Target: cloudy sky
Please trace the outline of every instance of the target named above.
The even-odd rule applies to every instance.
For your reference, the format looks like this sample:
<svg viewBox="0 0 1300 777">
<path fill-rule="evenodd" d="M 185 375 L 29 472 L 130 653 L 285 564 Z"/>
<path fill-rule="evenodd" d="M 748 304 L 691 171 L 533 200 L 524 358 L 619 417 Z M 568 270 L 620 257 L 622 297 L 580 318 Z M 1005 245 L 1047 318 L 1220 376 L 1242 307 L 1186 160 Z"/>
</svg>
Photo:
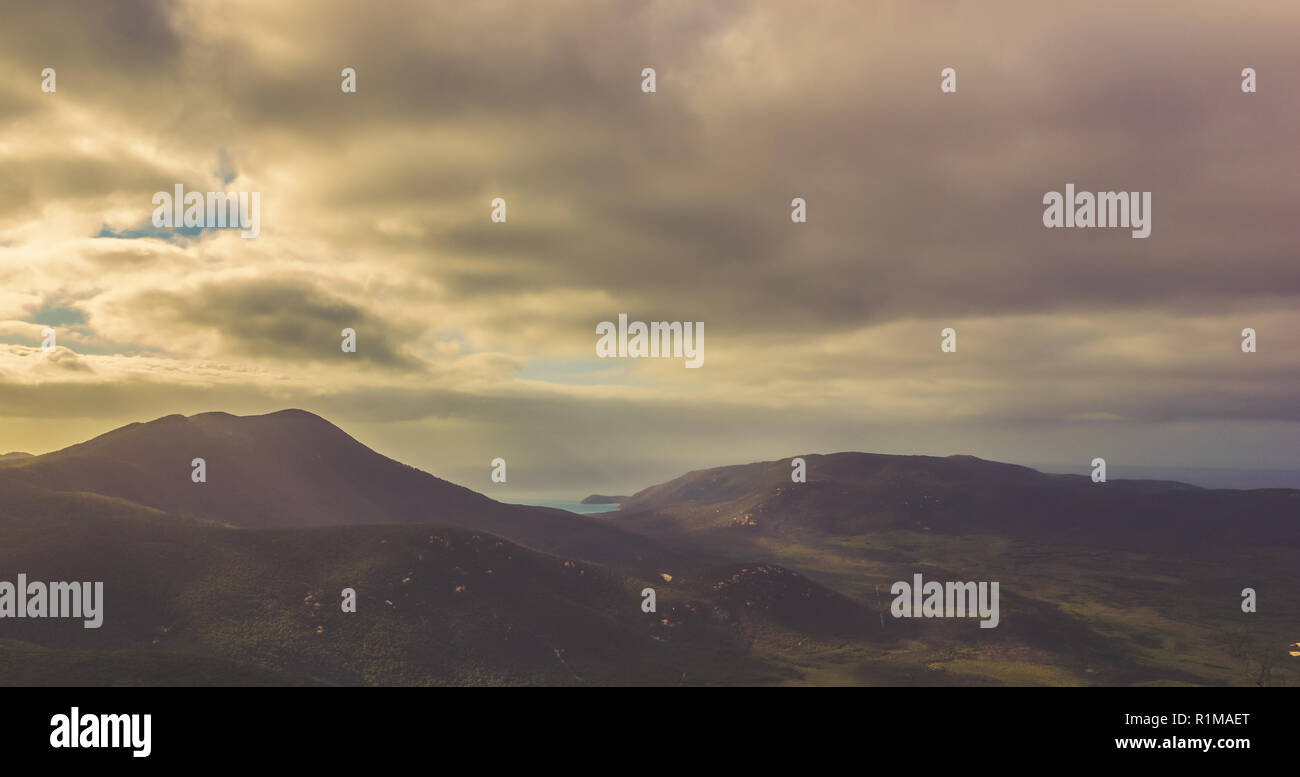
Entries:
<svg viewBox="0 0 1300 777">
<path fill-rule="evenodd" d="M 973 455 L 1084 472 L 1093 456 L 1106 456 L 1114 478 L 1126 467 L 1300 468 L 1300 153 L 1297 149 L 1300 5 L 1294 2 L 995 3 L 979 2 L 281 2 L 53 1 L 7 5 L 0 31 L 0 450 L 52 451 L 128 422 L 218 409 L 246 415 L 296 406 L 320 413 L 381 452 L 496 496 L 633 490 L 698 467 L 836 450 Z M 1045 230 L 1042 196 L 1069 183 L 1087 191 L 1152 191 L 1152 236 L 1133 240 L 1127 230 Z M 179 184 L 196 191 L 261 192 L 261 235 L 154 229 L 152 195 Z M 595 359 L 596 324 L 622 313 L 643 321 L 704 321 L 705 366 L 687 370 L 680 359 Z M 489 460 L 507 458 L 508 485 L 489 483 Z M 957 93 L 940 93 L 941 68 L 957 69 Z M 808 223 L 791 222 L 791 198 L 807 199 Z M 957 353 L 940 353 L 942 328 L 957 329 Z M 1258 353 L 1241 353 L 1242 328 L 1257 329 Z M 1257 69 L 1258 93 L 1241 92 L 1242 68 Z M 357 69 L 357 93 L 340 90 L 342 68 Z M 342 328 L 357 330 L 358 352 L 341 352 Z M 642 93 L 642 68 L 657 69 L 657 93 Z M 490 221 L 493 198 L 506 199 L 508 222 Z M 44 327 L 56 329 L 57 352 L 40 350 Z M 42 69 L 55 68 L 57 92 L 42 92 Z"/>
</svg>

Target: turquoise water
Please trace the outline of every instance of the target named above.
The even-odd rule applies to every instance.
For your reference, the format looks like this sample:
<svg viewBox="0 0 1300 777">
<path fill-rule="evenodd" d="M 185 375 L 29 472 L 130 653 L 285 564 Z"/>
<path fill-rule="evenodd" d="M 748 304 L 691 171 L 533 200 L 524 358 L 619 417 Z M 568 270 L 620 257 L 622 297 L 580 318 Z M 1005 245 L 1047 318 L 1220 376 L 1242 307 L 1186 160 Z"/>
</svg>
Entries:
<svg viewBox="0 0 1300 777">
<path fill-rule="evenodd" d="M 610 512 L 618 508 L 618 504 L 601 504 L 583 505 L 579 501 L 540 499 L 529 500 L 525 499 L 502 499 L 503 502 L 560 509 L 582 514 L 592 514 Z"/>
</svg>

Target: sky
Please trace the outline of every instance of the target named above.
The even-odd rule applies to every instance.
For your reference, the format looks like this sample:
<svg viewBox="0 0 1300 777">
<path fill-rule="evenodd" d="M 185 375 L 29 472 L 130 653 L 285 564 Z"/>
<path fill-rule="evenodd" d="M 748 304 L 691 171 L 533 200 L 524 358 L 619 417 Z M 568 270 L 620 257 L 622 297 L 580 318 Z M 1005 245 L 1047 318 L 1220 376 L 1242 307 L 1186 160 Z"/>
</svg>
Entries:
<svg viewBox="0 0 1300 777">
<path fill-rule="evenodd" d="M 0 31 L 0 451 L 49 452 L 133 421 L 218 410 L 247 415 L 297 407 L 319 413 L 380 452 L 494 496 L 632 491 L 701 467 L 841 450 L 974 456 L 1081 472 L 1105 456 L 1111 479 L 1159 467 L 1300 471 L 1299 154 L 1294 131 L 1300 123 L 1300 3 L 1272 2 L 1017 3 L 951 2 L 238 2 L 52 0 L 5 7 Z M 688 370 L 681 359 L 597 359 L 595 326 L 623 313 L 632 320 L 705 322 L 704 366 Z M 1151 191 L 1151 237 L 1135 240 L 1126 229 L 1045 229 L 1043 195 L 1070 184 L 1083 191 Z M 152 195 L 179 184 L 196 191 L 260 192 L 260 234 L 154 228 Z M 490 482 L 491 459 L 507 459 L 507 483 Z M 957 352 L 940 351 L 941 329 L 957 330 Z M 1257 93 L 1242 93 L 1242 68 L 1257 70 Z M 942 68 L 956 69 L 956 93 L 940 91 Z M 1257 353 L 1241 352 L 1244 327 L 1257 330 Z M 807 223 L 791 221 L 793 197 L 806 199 Z M 357 331 L 356 353 L 341 351 L 341 329 Z M 42 92 L 42 69 L 55 68 L 56 91 Z M 57 350 L 42 351 L 43 328 L 55 328 Z M 340 89 L 346 67 L 356 70 L 356 93 Z M 655 68 L 656 92 L 643 92 L 643 68 Z M 507 202 L 505 223 L 490 219 L 496 197 Z"/>
</svg>

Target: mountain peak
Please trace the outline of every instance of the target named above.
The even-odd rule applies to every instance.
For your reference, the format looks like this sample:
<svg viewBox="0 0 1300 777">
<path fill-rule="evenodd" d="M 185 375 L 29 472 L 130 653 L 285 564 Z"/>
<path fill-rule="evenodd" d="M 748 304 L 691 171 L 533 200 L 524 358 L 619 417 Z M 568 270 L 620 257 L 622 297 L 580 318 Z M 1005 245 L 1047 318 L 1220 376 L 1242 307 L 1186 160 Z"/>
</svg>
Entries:
<svg viewBox="0 0 1300 777">
<path fill-rule="evenodd" d="M 298 408 L 288 408 L 261 414 L 237 415 L 223 411 L 209 411 L 195 414 L 187 417 L 181 416 L 169 416 L 165 418 L 184 418 L 191 421 L 201 419 L 224 420 L 281 419 L 294 419 L 311 420 L 327 424 L 333 425 L 320 415 Z"/>
<path fill-rule="evenodd" d="M 223 412 L 206 412 L 187 417 L 177 414 L 124 426 L 83 443 L 4 467 L 4 471 L 21 468 L 26 485 L 62 492 L 89 492 L 180 515 L 204 518 L 244 529 L 373 524 L 445 524 L 495 534 L 533 548 L 607 562 L 658 563 L 678 556 L 609 523 L 560 510 L 505 504 L 375 452 L 326 419 L 302 409 L 292 408 L 261 415 L 238 416 Z M 205 479 L 196 481 L 197 459 L 202 459 Z"/>
</svg>

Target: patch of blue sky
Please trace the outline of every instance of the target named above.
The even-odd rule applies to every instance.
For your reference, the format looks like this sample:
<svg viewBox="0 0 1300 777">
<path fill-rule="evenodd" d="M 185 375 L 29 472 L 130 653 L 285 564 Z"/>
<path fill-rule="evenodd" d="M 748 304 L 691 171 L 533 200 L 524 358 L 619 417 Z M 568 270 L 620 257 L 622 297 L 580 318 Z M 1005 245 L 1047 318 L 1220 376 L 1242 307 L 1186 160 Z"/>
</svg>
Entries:
<svg viewBox="0 0 1300 777">
<path fill-rule="evenodd" d="M 38 323 L 44 326 L 55 327 L 83 324 L 86 320 L 84 311 L 65 301 L 49 297 L 38 306 L 29 309 L 24 316 L 25 321 Z"/>
<path fill-rule="evenodd" d="M 217 168 L 213 171 L 213 175 L 227 185 L 234 181 L 238 174 L 234 167 L 233 161 L 226 147 L 222 146 L 218 151 Z"/>
<path fill-rule="evenodd" d="M 96 355 L 161 355 L 166 353 L 164 349 L 139 347 L 123 343 L 103 341 L 91 343 L 85 340 L 94 339 L 93 329 L 87 326 L 87 318 L 85 312 L 70 301 L 52 297 L 22 313 L 22 320 L 43 327 L 49 327 L 55 330 L 57 343 L 79 354 Z M 44 342 L 44 336 L 27 337 L 15 334 L 5 339 L 11 344 L 38 347 Z"/>
<path fill-rule="evenodd" d="M 176 244 L 186 244 L 199 238 L 204 231 L 214 231 L 203 227 L 190 227 L 162 228 L 156 227 L 150 222 L 146 222 L 143 226 L 119 230 L 114 230 L 106 225 L 102 225 L 100 231 L 93 237 L 100 238 L 125 239 L 157 239 Z"/>
</svg>

